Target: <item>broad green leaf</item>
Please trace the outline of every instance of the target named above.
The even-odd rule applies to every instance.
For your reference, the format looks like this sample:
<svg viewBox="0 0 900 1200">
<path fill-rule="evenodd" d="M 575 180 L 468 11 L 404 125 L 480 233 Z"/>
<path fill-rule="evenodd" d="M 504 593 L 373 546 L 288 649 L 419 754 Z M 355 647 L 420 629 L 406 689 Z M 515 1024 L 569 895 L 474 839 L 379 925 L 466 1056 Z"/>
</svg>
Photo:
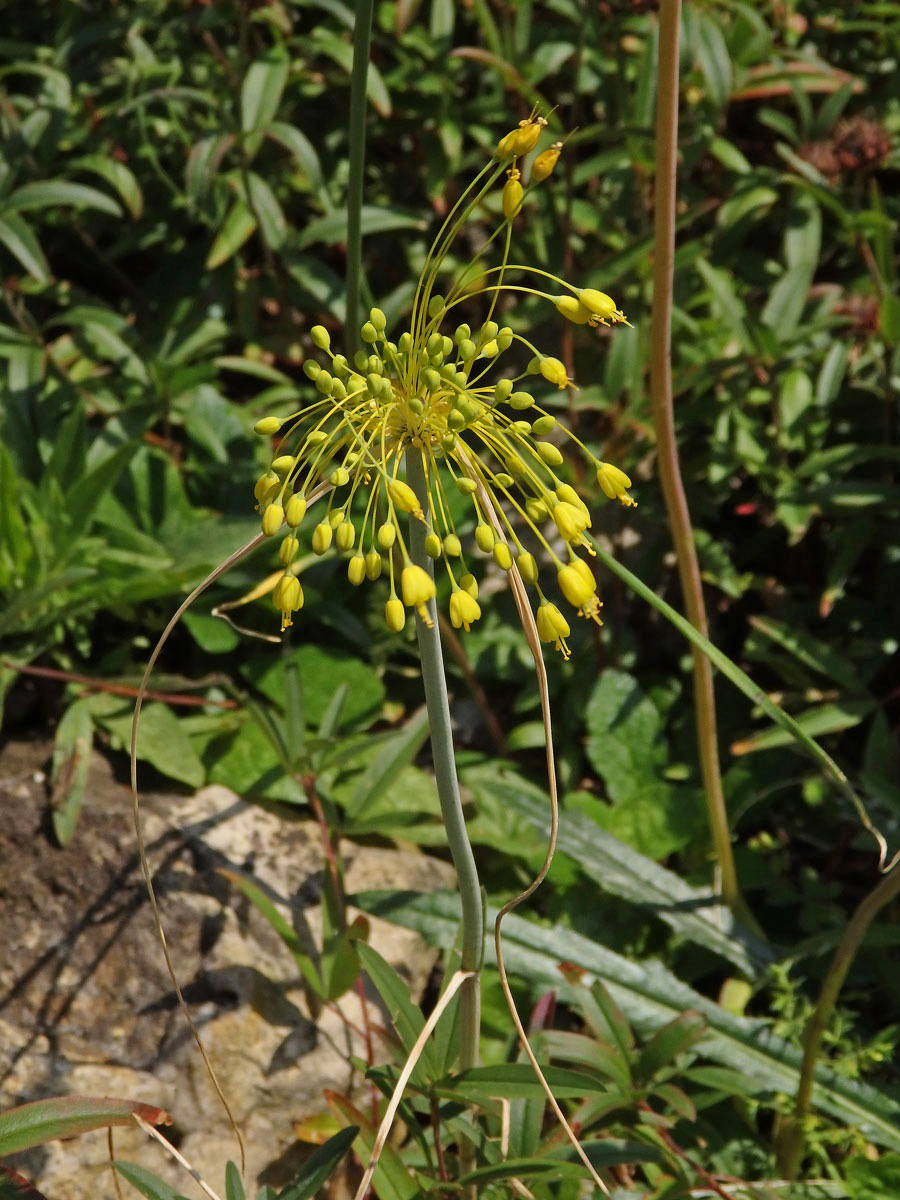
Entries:
<svg viewBox="0 0 900 1200">
<path fill-rule="evenodd" d="M 66 710 L 56 729 L 51 770 L 51 803 L 54 832 L 61 846 L 66 846 L 71 840 L 83 801 L 93 740 L 93 724 L 87 699 L 81 698 L 74 701 Z"/>
<path fill-rule="evenodd" d="M 726 229 L 751 213 L 762 215 L 778 200 L 778 194 L 773 188 L 761 186 L 754 187 L 738 190 L 721 205 L 716 216 L 717 224 Z"/>
<path fill-rule="evenodd" d="M 201 139 L 194 144 L 189 152 L 185 168 L 185 184 L 188 196 L 196 203 L 203 198 L 217 175 L 224 156 L 235 143 L 235 137 L 231 134 L 214 134 Z"/>
<path fill-rule="evenodd" d="M 799 448 L 803 445 L 802 429 L 804 420 L 813 404 L 813 384 L 808 374 L 802 368 L 796 367 L 786 372 L 779 389 L 778 406 L 780 421 L 779 437 L 782 445 Z"/>
<path fill-rule="evenodd" d="M 821 209 L 810 190 L 796 190 L 787 213 L 787 222 L 784 237 L 785 265 L 790 268 L 817 263 L 820 257 L 822 229 Z"/>
<path fill-rule="evenodd" d="M 304 1164 L 297 1178 L 278 1193 L 277 1200 L 309 1200 L 318 1193 L 337 1166 L 348 1153 L 359 1131 L 358 1126 L 350 1125 L 331 1137 L 328 1141 L 317 1149 Z"/>
<path fill-rule="evenodd" d="M 540 927 L 512 914 L 503 923 L 503 954 L 509 973 L 527 981 L 534 992 L 547 988 L 564 988 L 559 966 L 561 960 L 602 980 L 631 1023 L 643 1034 L 653 1033 L 689 1009 L 696 1009 L 708 1023 L 708 1032 L 696 1047 L 701 1056 L 740 1071 L 771 1093 L 795 1094 L 799 1078 L 801 1052 L 773 1035 L 760 1020 L 734 1016 L 675 977 L 657 961 L 634 962 L 562 927 Z M 822 1067 L 817 1070 L 812 1104 L 838 1121 L 858 1127 L 869 1139 L 888 1148 L 900 1150 L 900 1102 L 877 1089 L 837 1075 Z M 437 892 L 426 895 L 391 892 L 370 892 L 355 896 L 352 902 L 366 911 L 417 930 L 433 945 L 447 945 L 453 939 L 458 919 L 458 897 L 451 893 Z M 493 942 L 489 937 L 485 952 L 489 962 L 493 962 Z M 494 923 L 496 910 L 488 912 L 488 926 Z"/>
<path fill-rule="evenodd" d="M 258 130 L 276 115 L 288 76 L 289 62 L 285 53 L 273 50 L 269 55 L 250 64 L 248 68 L 241 87 L 241 129 L 245 134 Z"/>
<path fill-rule="evenodd" d="M 696 9 L 688 11 L 688 15 L 693 16 L 694 45 L 699 65 L 711 97 L 719 108 L 723 108 L 728 101 L 732 89 L 733 75 L 731 59 L 720 24 L 710 15 Z"/>
<path fill-rule="evenodd" d="M 319 727 L 339 684 L 346 684 L 346 700 L 340 718 L 343 725 L 368 724 L 380 712 L 386 693 L 384 685 L 375 670 L 360 659 L 336 649 L 309 643 L 299 647 L 294 653 L 302 681 L 307 724 L 311 727 Z M 251 660 L 242 667 L 242 674 L 280 707 L 284 707 L 285 687 L 283 662 L 271 658 Z"/>
<path fill-rule="evenodd" d="M 708 889 L 693 888 L 676 875 L 607 832 L 582 813 L 567 808 L 561 815 L 558 848 L 578 862 L 585 874 L 603 889 L 649 911 L 667 923 L 676 933 L 701 945 L 734 964 L 751 979 L 776 958 L 774 951 L 761 940 L 742 927 Z M 537 788 L 524 789 L 513 784 L 503 790 L 502 799 L 508 807 L 522 814 L 546 836 L 550 827 L 547 802 Z"/>
<path fill-rule="evenodd" d="M 256 218 L 242 201 L 238 200 L 234 203 L 213 243 L 206 261 L 206 266 L 211 269 L 219 267 L 234 255 L 253 233 L 257 226 Z"/>
<path fill-rule="evenodd" d="M 274 249 L 278 249 L 284 244 L 288 230 L 287 222 L 282 209 L 273 191 L 262 177 L 252 171 L 247 174 L 250 192 L 250 202 L 248 206 L 258 220 L 261 233 L 267 245 Z"/>
<path fill-rule="evenodd" d="M 6 248 L 30 274 L 42 282 L 48 282 L 50 275 L 50 267 L 38 240 L 27 223 L 12 211 L 0 217 L 0 241 Z"/>
<path fill-rule="evenodd" d="M 512 1063 L 501 1063 L 490 1066 L 469 1068 L 435 1084 L 435 1091 L 442 1096 L 454 1099 L 462 1103 L 486 1103 L 492 1100 L 520 1098 L 538 1099 L 546 1094 L 529 1061 Z M 592 1073 L 553 1066 L 541 1066 L 545 1077 L 557 1098 L 581 1098 L 605 1090 L 605 1081 Z"/>
<path fill-rule="evenodd" d="M 107 195 L 90 186 L 57 179 L 24 184 L 18 188 L 0 204 L 1 213 L 28 211 L 60 206 L 70 206 L 90 208 L 115 216 L 121 216 L 122 211 L 117 202 Z"/>
<path fill-rule="evenodd" d="M 143 705 L 137 741 L 137 758 L 149 763 L 162 774 L 193 787 L 201 787 L 205 780 L 205 770 L 191 743 L 171 709 L 163 703 L 153 702 Z M 123 749 L 131 744 L 132 704 L 117 697 L 102 693 L 87 699 L 93 719 L 115 738 Z"/>
<path fill-rule="evenodd" d="M 736 294 L 730 275 L 725 270 L 712 266 L 704 258 L 698 258 L 694 264 L 712 294 L 713 302 L 719 313 L 736 337 L 744 350 L 750 352 L 754 347 L 745 322 L 746 308 Z"/>
<path fill-rule="evenodd" d="M 594 1037 L 562 1030 L 546 1029 L 535 1035 L 533 1041 L 537 1053 L 544 1052 L 550 1058 L 583 1066 L 609 1078 L 620 1090 L 627 1090 L 631 1082 L 631 1072 L 628 1059 L 618 1050 L 608 1043 Z"/>
<path fill-rule="evenodd" d="M 317 243 L 329 245 L 345 242 L 347 238 L 347 211 L 335 211 L 310 222 L 301 230 L 295 243 L 296 249 L 301 250 Z M 387 208 L 379 208 L 364 205 L 361 212 L 361 231 L 363 236 L 403 229 L 413 229 L 421 231 L 427 228 L 427 223 L 419 218 Z"/>
<path fill-rule="evenodd" d="M 0 1157 L 4 1157 L 58 1138 L 70 1137 L 97 1129 L 113 1126 L 134 1126 L 133 1114 L 137 1114 L 151 1125 L 168 1124 L 170 1119 L 163 1109 L 142 1102 L 116 1099 L 79 1096 L 65 1096 L 36 1101 L 0 1112 Z"/>
</svg>

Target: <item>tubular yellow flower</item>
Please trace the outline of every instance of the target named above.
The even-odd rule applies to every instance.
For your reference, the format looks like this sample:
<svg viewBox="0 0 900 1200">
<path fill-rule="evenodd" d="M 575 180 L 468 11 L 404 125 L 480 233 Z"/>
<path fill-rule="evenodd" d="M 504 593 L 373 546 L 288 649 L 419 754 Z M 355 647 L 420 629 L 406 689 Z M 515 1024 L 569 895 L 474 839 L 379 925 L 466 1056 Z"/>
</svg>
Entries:
<svg viewBox="0 0 900 1200">
<path fill-rule="evenodd" d="M 401 592 L 404 604 L 408 607 L 416 608 L 423 621 L 430 625 L 427 607 L 429 601 L 435 596 L 436 592 L 434 581 L 423 568 L 415 564 L 408 564 L 401 573 Z"/>
<path fill-rule="evenodd" d="M 605 495 L 610 499 L 619 499 L 624 506 L 636 506 L 636 501 L 628 494 L 627 489 L 633 485 L 628 475 L 612 464 L 602 462 L 598 464 L 596 473 L 598 482 Z"/>
<path fill-rule="evenodd" d="M 563 363 L 557 358 L 551 356 L 542 358 L 540 362 L 540 372 L 543 377 L 561 389 L 571 385 L 571 381 L 568 377 Z"/>
<path fill-rule="evenodd" d="M 463 628 L 468 633 L 471 623 L 480 618 L 481 614 L 481 609 L 476 599 L 467 592 L 460 588 L 453 591 L 450 598 L 449 607 L 451 622 L 454 628 Z"/>
<path fill-rule="evenodd" d="M 302 607 L 304 600 L 302 588 L 298 579 L 290 574 L 285 574 L 277 583 L 272 593 L 273 605 L 282 613 L 282 631 L 291 626 L 292 622 L 291 614 Z"/>
<path fill-rule="evenodd" d="M 563 653 L 565 659 L 570 658 L 570 651 L 565 640 L 570 634 L 570 627 L 564 616 L 556 605 L 544 600 L 538 607 L 536 620 L 539 638 L 543 641 L 554 643 L 556 649 Z"/>
<path fill-rule="evenodd" d="M 309 332 L 320 362 L 310 356 L 301 366 L 310 388 L 298 411 L 259 419 L 259 434 L 280 439 L 272 446 L 271 467 L 257 481 L 254 491 L 264 530 L 273 536 L 287 523 L 278 558 L 293 579 L 308 497 L 327 494 L 327 504 L 312 531 L 312 551 L 322 556 L 334 545 L 350 554 L 346 577 L 354 586 L 389 574 L 391 591 L 384 613 L 389 629 L 402 630 L 410 607 L 427 619 L 436 589 L 427 566 L 431 558 L 440 584 L 449 577 L 449 610 L 454 626 L 467 629 L 480 613 L 477 578 L 469 571 L 470 542 L 507 572 L 516 561 L 522 582 L 537 591 L 542 637 L 566 652 L 567 622 L 541 591 L 539 561 L 556 561 L 559 591 L 584 615 L 597 618 L 599 606 L 592 570 L 573 551 L 586 546 L 590 514 L 577 492 L 558 478 L 569 440 L 587 457 L 605 494 L 630 504 L 628 476 L 588 451 L 546 407 L 548 389 L 571 386 L 563 363 L 492 317 L 507 312 L 506 300 L 526 292 L 555 304 L 564 319 L 579 324 L 614 324 L 625 319 L 611 298 L 592 288 L 577 292 L 570 282 L 531 267 L 509 265 L 511 224 L 524 195 L 517 159 L 536 148 L 546 121 L 534 115 L 501 138 L 495 157 L 463 194 L 453 220 L 429 252 L 415 292 L 409 327 L 391 338 L 385 311 L 373 307 L 359 332 L 363 346 L 349 360 L 331 343 L 339 339 L 320 325 Z M 459 251 L 453 241 L 471 213 L 484 210 L 502 182 L 503 223 L 482 246 L 505 245 L 499 267 L 488 267 L 477 258 L 450 271 Z M 537 183 L 551 173 L 561 149 L 556 145 L 535 156 L 530 181 Z M 474 296 L 485 302 L 488 317 L 480 325 L 463 322 L 461 304 Z M 423 556 L 412 561 L 405 517 L 427 523 L 414 539 Z M 561 566 L 552 545 L 560 534 L 573 561 Z M 288 581 L 280 585 L 279 599 L 290 603 L 299 596 Z M 442 295 L 434 294 L 437 277 L 447 281 Z M 287 625 L 294 607 L 280 608 Z M 506 283 L 512 271 L 524 280 Z"/>
</svg>

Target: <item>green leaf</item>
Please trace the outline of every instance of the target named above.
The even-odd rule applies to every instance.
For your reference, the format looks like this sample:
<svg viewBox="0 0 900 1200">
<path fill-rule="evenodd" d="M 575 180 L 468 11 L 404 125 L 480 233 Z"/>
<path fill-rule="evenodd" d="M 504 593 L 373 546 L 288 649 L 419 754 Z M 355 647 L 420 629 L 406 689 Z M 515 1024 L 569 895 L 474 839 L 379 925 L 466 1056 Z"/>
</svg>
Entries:
<svg viewBox="0 0 900 1200">
<path fill-rule="evenodd" d="M 858 1155 L 850 1159 L 845 1168 L 845 1176 L 848 1193 L 852 1200 L 895 1200 L 900 1193 L 900 1154 L 891 1152 L 874 1161 L 862 1155 Z"/>
<path fill-rule="evenodd" d="M 542 927 L 514 915 L 506 916 L 503 927 L 504 956 L 509 973 L 527 981 L 533 992 L 552 987 L 566 994 L 559 965 L 562 960 L 602 980 L 631 1023 L 642 1033 L 651 1034 L 689 1009 L 696 1009 L 705 1019 L 709 1029 L 696 1048 L 705 1058 L 734 1068 L 769 1092 L 796 1093 L 802 1052 L 771 1034 L 762 1021 L 734 1016 L 681 981 L 655 960 L 635 963 L 562 926 Z M 821 1067 L 817 1071 L 812 1104 L 839 1121 L 861 1129 L 870 1140 L 900 1151 L 900 1102 L 874 1088 L 839 1076 Z M 458 921 L 458 898 L 452 893 L 368 892 L 354 896 L 351 901 L 363 910 L 417 930 L 433 945 L 447 945 L 452 941 Z M 488 938 L 486 957 L 493 963 L 493 942 Z M 497 911 L 488 911 L 488 925 L 494 922 Z"/>
<path fill-rule="evenodd" d="M 48 282 L 50 275 L 50 268 L 39 242 L 26 222 L 14 213 L 10 212 L 0 218 L 0 241 L 6 248 L 30 274 L 42 282 Z"/>
<path fill-rule="evenodd" d="M 254 232 L 257 226 L 256 218 L 242 201 L 236 201 L 231 209 L 214 241 L 207 258 L 206 265 L 210 270 L 220 266 L 233 256 Z"/>
<path fill-rule="evenodd" d="M 113 157 L 101 154 L 90 154 L 74 160 L 71 165 L 73 168 L 93 172 L 105 180 L 117 191 L 131 216 L 136 219 L 141 217 L 143 210 L 143 196 L 136 176 L 126 164 Z"/>
<path fill-rule="evenodd" d="M 2 202 L 0 209 L 3 213 L 27 211 L 60 206 L 71 206 L 94 209 L 115 216 L 122 216 L 122 209 L 111 197 L 90 186 L 62 180 L 52 180 L 25 184 L 18 188 Z"/>
<path fill-rule="evenodd" d="M 302 229 L 295 243 L 296 249 L 301 250 L 317 243 L 332 245 L 345 242 L 347 238 L 347 215 L 345 210 L 335 211 L 310 222 Z M 428 227 L 425 221 L 385 207 L 362 206 L 361 215 L 361 236 L 404 229 L 424 230 Z"/>
<path fill-rule="evenodd" d="M 317 26 L 310 40 L 313 46 L 330 57 L 349 75 L 352 71 L 353 47 L 350 41 L 346 41 L 322 26 Z M 370 61 L 367 66 L 366 83 L 366 97 L 382 118 L 391 115 L 392 107 L 390 97 L 382 75 L 375 64 Z"/>
<path fill-rule="evenodd" d="M 366 768 L 345 808 L 350 824 L 356 819 L 362 820 L 366 813 L 393 784 L 402 768 L 413 761 L 428 735 L 429 724 L 427 707 L 422 706 L 389 741 L 383 743 Z"/>
<path fill-rule="evenodd" d="M 226 1200 L 246 1200 L 245 1193 L 239 1170 L 234 1162 L 229 1161 L 226 1166 L 225 1178 L 226 1196 Z"/>
<path fill-rule="evenodd" d="M 815 267 L 814 263 L 804 262 L 788 269 L 773 287 L 761 314 L 761 321 L 775 331 L 782 343 L 795 332 L 806 303 Z"/>
<path fill-rule="evenodd" d="M 797 726 L 809 737 L 846 730 L 855 727 L 871 713 L 877 702 L 873 699 L 843 701 L 838 703 L 818 705 L 799 714 L 795 719 Z M 768 728 L 732 744 L 731 753 L 738 755 L 790 745 L 795 741 L 794 731 L 777 726 Z"/>
<path fill-rule="evenodd" d="M 251 171 L 247 173 L 252 204 L 252 211 L 259 221 L 260 230 L 266 244 L 273 249 L 278 249 L 284 244 L 288 230 L 287 222 L 282 209 L 273 191 L 261 176 Z"/>
<path fill-rule="evenodd" d="M 653 702 L 641 692 L 636 680 L 624 673 L 606 670 L 600 678 L 586 706 L 585 719 L 588 732 L 586 747 L 589 759 L 606 784 L 613 807 L 595 801 L 591 806 L 593 819 L 649 857 L 661 858 L 689 842 L 702 824 L 701 808 L 694 791 L 670 783 L 662 776 L 669 755 L 663 736 L 663 719 Z"/>
<path fill-rule="evenodd" d="M 861 692 L 864 686 L 854 665 L 826 643 L 799 629 L 765 616 L 751 615 L 748 619 L 753 628 L 785 649 L 798 660 L 851 692 Z"/>
<path fill-rule="evenodd" d="M 635 1065 L 634 1072 L 636 1079 L 648 1084 L 660 1070 L 670 1065 L 676 1058 L 699 1042 L 706 1032 L 707 1024 L 703 1016 L 695 1011 L 688 1011 L 683 1013 L 656 1032 L 643 1049 Z"/>
<path fill-rule="evenodd" d="M 277 1200 L 309 1200 L 318 1193 L 337 1166 L 348 1153 L 359 1131 L 357 1126 L 351 1125 L 341 1130 L 316 1150 L 304 1164 L 296 1179 L 278 1193 Z"/>
<path fill-rule="evenodd" d="M 87 699 L 81 697 L 69 706 L 58 724 L 54 740 L 51 774 L 51 803 L 54 832 L 61 846 L 66 846 L 71 840 L 83 801 L 93 739 L 93 724 Z"/>
<path fill-rule="evenodd" d="M 286 123 L 273 121 L 267 124 L 261 131 L 267 136 L 280 144 L 292 154 L 313 188 L 319 190 L 323 185 L 321 166 L 316 149 L 303 132 L 294 126 Z"/>
<path fill-rule="evenodd" d="M 703 946 L 734 964 L 751 979 L 775 959 L 775 953 L 768 945 L 743 928 L 709 890 L 693 888 L 676 875 L 607 832 L 582 813 L 568 809 L 563 812 L 560 824 L 558 848 L 578 862 L 585 874 L 601 888 L 649 911 L 664 921 L 679 935 Z M 550 826 L 547 801 L 538 790 L 508 787 L 501 797 L 506 806 L 523 815 L 546 836 Z"/>
<path fill-rule="evenodd" d="M 233 134 L 214 134 L 198 140 L 190 150 L 185 168 L 185 185 L 188 196 L 196 204 L 203 198 L 217 175 L 224 156 L 234 144 L 236 139 Z"/>
<path fill-rule="evenodd" d="M 406 1053 L 410 1053 L 424 1026 L 424 1019 L 420 1010 L 411 1000 L 408 988 L 396 971 L 370 945 L 360 942 L 358 946 L 358 954 L 364 970 L 371 980 L 388 1010 L 394 1027 Z M 431 1046 L 426 1044 L 415 1069 L 413 1079 L 421 1086 L 425 1079 L 434 1079 L 437 1073 Z"/>
<path fill-rule="evenodd" d="M 155 1174 L 145 1167 L 122 1160 L 115 1160 L 115 1169 L 148 1200 L 189 1200 L 168 1184 L 158 1178 Z"/>
<path fill-rule="evenodd" d="M 797 190 L 787 213 L 787 223 L 784 236 L 785 265 L 790 268 L 818 262 L 821 250 L 822 220 L 820 207 L 812 193 L 806 190 Z"/>
<path fill-rule="evenodd" d="M 242 892 L 253 905 L 265 918 L 287 947 L 306 982 L 315 995 L 325 999 L 325 990 L 319 971 L 293 928 L 266 893 L 255 883 L 244 874 L 228 868 L 220 868 L 219 873 Z"/>
<path fill-rule="evenodd" d="M 699 64 L 711 97 L 719 108 L 724 108 L 732 91 L 733 77 L 731 58 L 720 25 L 714 18 L 696 10 L 689 12 L 693 19 L 694 44 Z"/>
<path fill-rule="evenodd" d="M 522 1098 L 535 1099 L 546 1094 L 529 1061 L 470 1068 L 443 1080 L 435 1085 L 435 1091 L 442 1096 L 454 1099 L 462 1103 L 486 1104 L 500 1096 L 506 1099 Z M 585 1071 L 578 1071 L 552 1066 L 542 1066 L 542 1070 L 555 1095 L 559 1098 L 582 1098 L 605 1090 L 606 1084 L 602 1079 Z"/>
<path fill-rule="evenodd" d="M 157 702 L 143 705 L 137 741 L 137 756 L 163 774 L 193 787 L 201 787 L 205 780 L 205 770 L 175 715 L 167 705 Z M 132 705 L 108 694 L 102 693 L 87 699 L 94 720 L 118 740 L 122 748 L 127 748 L 131 742 Z"/>
<path fill-rule="evenodd" d="M 373 1177 L 374 1188 L 380 1200 L 422 1200 L 422 1191 L 410 1174 L 403 1160 L 389 1142 L 384 1147 Z M 330 1091 L 327 1096 L 329 1107 L 358 1131 L 355 1143 L 355 1150 L 361 1162 L 368 1163 L 374 1147 L 376 1131 L 368 1117 L 342 1096 Z"/>
<path fill-rule="evenodd" d="M 728 272 L 720 268 L 713 267 L 704 258 L 698 258 L 694 264 L 712 294 L 713 301 L 725 323 L 736 337 L 744 350 L 750 352 L 754 349 L 753 342 L 749 334 L 745 323 L 746 309 L 735 290 L 733 282 Z"/>
<path fill-rule="evenodd" d="M 112 1126 L 134 1126 L 133 1115 L 137 1114 L 150 1124 L 155 1125 L 168 1122 L 167 1114 L 158 1107 L 135 1101 L 79 1096 L 64 1096 L 31 1102 L 0 1113 L 0 1158 L 37 1146 L 49 1141 Z"/>
<path fill-rule="evenodd" d="M 290 62 L 282 51 L 272 51 L 269 55 L 249 65 L 241 87 L 241 129 L 245 134 L 256 131 L 273 119 L 277 112 L 288 76 Z"/>
<path fill-rule="evenodd" d="M 337 680 L 346 686 L 346 699 L 340 718 L 343 725 L 359 725 L 370 722 L 380 711 L 386 694 L 384 684 L 374 669 L 360 659 L 332 648 L 309 643 L 298 648 L 294 653 L 303 686 L 306 720 L 309 727 L 319 727 L 335 693 Z M 280 707 L 284 707 L 285 685 L 283 661 L 270 659 L 252 660 L 242 667 L 242 674 Z"/>
</svg>

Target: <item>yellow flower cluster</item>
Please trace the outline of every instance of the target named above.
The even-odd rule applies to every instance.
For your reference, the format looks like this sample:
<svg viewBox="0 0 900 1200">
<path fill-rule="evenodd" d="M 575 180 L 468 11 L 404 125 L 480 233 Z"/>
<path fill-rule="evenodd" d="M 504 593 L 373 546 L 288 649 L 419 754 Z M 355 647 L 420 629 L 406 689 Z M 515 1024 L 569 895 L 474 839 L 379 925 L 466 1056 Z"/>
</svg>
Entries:
<svg viewBox="0 0 900 1200">
<path fill-rule="evenodd" d="M 613 299 L 594 289 L 578 289 L 545 272 L 508 263 L 511 227 L 531 189 L 550 175 L 560 154 L 561 142 L 535 156 L 526 189 L 518 161 L 536 147 L 546 122 L 535 116 L 500 140 L 495 156 L 455 206 L 433 244 L 417 287 L 409 330 L 391 341 L 384 312 L 374 307 L 360 330 L 365 347 L 350 360 L 332 350 L 329 332 L 320 325 L 310 330 L 313 343 L 328 361 L 307 360 L 302 368 L 318 395 L 298 411 L 284 417 L 266 416 L 256 423 L 258 434 L 279 439 L 271 467 L 256 483 L 255 493 L 265 535 L 282 537 L 278 556 L 284 571 L 272 594 L 285 629 L 304 602 L 296 565 L 300 548 L 296 530 L 306 516 L 307 498 L 322 481 L 330 485 L 326 507 L 312 531 L 312 550 L 320 556 L 334 548 L 348 556 L 347 575 L 354 586 L 387 574 L 390 588 L 384 616 L 389 629 L 402 631 L 410 608 L 426 620 L 435 585 L 430 573 L 411 561 L 401 516 L 424 522 L 424 552 L 444 569 L 450 584 L 449 613 L 453 627 L 466 629 L 481 616 L 477 583 L 461 535 L 473 523 L 475 546 L 505 571 L 516 569 L 536 594 L 538 635 L 568 655 L 569 621 L 542 590 L 535 550 L 555 569 L 559 591 L 580 614 L 599 621 L 599 603 L 592 568 L 578 554 L 592 517 L 577 492 L 557 474 L 565 459 L 557 441 L 574 441 L 593 464 L 602 493 L 629 506 L 629 479 L 619 468 L 598 460 L 538 402 L 527 384 L 530 376 L 563 388 L 572 385 L 562 361 L 539 351 L 529 340 L 493 318 L 500 292 L 526 292 L 549 300 L 569 321 L 593 325 L 626 321 Z M 471 263 L 442 295 L 435 292 L 436 277 L 457 233 L 473 209 L 484 200 L 505 170 L 508 176 L 500 198 L 501 222 L 492 237 L 505 234 L 503 262 L 471 285 Z M 488 317 L 477 328 L 453 321 L 455 307 L 481 293 L 490 299 Z M 504 281 L 507 271 L 530 273 L 563 288 L 561 296 Z M 403 479 L 408 455 L 420 456 L 425 487 L 421 496 Z M 519 364 L 508 374 L 497 369 L 507 351 L 518 351 Z"/>
</svg>

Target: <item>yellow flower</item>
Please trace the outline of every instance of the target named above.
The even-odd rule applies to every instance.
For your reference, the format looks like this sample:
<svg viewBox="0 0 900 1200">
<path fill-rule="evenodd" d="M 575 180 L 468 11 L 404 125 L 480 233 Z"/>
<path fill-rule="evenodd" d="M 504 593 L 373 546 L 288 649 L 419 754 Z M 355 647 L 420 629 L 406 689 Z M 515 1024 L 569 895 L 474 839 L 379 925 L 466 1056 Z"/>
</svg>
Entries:
<svg viewBox="0 0 900 1200">
<path fill-rule="evenodd" d="M 303 607 L 304 597 L 299 580 L 291 574 L 286 573 L 277 583 L 272 594 L 273 604 L 282 614 L 282 631 L 291 626 L 292 622 L 291 614 Z"/>
<path fill-rule="evenodd" d="M 570 634 L 570 628 L 562 613 L 556 605 L 545 600 L 538 606 L 536 622 L 539 636 L 542 641 L 554 643 L 557 650 L 561 651 L 566 659 L 571 655 L 565 640 Z"/>
<path fill-rule="evenodd" d="M 311 534 L 313 552 L 348 554 L 347 578 L 354 586 L 386 576 L 391 590 L 384 616 L 389 629 L 402 631 L 410 607 L 426 621 L 437 588 L 423 564 L 431 559 L 441 589 L 447 577 L 451 623 L 466 630 L 480 614 L 478 583 L 472 572 L 472 542 L 504 572 L 517 566 L 525 586 L 536 590 L 542 637 L 563 649 L 569 625 L 540 589 L 541 562 L 556 570 L 560 591 L 582 614 L 597 619 L 599 607 L 592 571 L 572 550 L 586 545 L 590 514 L 577 492 L 561 476 L 568 442 L 590 461 L 605 495 L 630 504 L 627 475 L 595 457 L 541 401 L 542 380 L 560 389 L 571 385 L 563 363 L 499 321 L 508 306 L 496 304 L 501 292 L 513 299 L 525 292 L 554 305 L 567 320 L 586 326 L 625 320 L 612 298 L 526 266 L 509 267 L 510 219 L 527 198 L 514 160 L 536 148 L 546 121 L 534 115 L 501 139 L 496 156 L 459 199 L 452 222 L 429 250 L 415 293 L 408 326 L 392 341 L 384 311 L 374 307 L 359 332 L 364 346 L 349 360 L 334 343 L 340 340 L 320 325 L 309 332 L 320 360 L 310 356 L 301 364 L 311 392 L 296 412 L 261 416 L 254 428 L 272 440 L 270 468 L 257 481 L 254 491 L 265 534 L 283 536 L 278 556 L 287 573 L 277 592 L 285 626 L 303 598 L 294 574 L 304 537 L 300 532 L 311 496 L 326 494 L 327 502 Z M 502 202 L 506 246 L 499 266 L 489 268 L 478 258 L 458 268 L 453 242 L 469 214 L 480 209 L 506 173 Z M 535 158 L 531 178 L 537 183 L 551 171 L 560 150 L 556 145 Z M 429 559 L 411 560 L 407 521 L 424 523 L 421 540 Z M 462 306 L 482 297 L 489 314 L 480 326 L 464 322 Z M 559 560 L 557 532 L 567 542 L 570 563 Z M 406 469 L 411 462 L 422 485 L 412 486 Z M 506 283 L 512 270 L 525 282 Z"/>
<path fill-rule="evenodd" d="M 463 628 L 468 633 L 470 624 L 481 616 L 481 609 L 476 599 L 460 588 L 453 591 L 450 598 L 449 607 L 451 622 L 454 628 Z"/>
</svg>

